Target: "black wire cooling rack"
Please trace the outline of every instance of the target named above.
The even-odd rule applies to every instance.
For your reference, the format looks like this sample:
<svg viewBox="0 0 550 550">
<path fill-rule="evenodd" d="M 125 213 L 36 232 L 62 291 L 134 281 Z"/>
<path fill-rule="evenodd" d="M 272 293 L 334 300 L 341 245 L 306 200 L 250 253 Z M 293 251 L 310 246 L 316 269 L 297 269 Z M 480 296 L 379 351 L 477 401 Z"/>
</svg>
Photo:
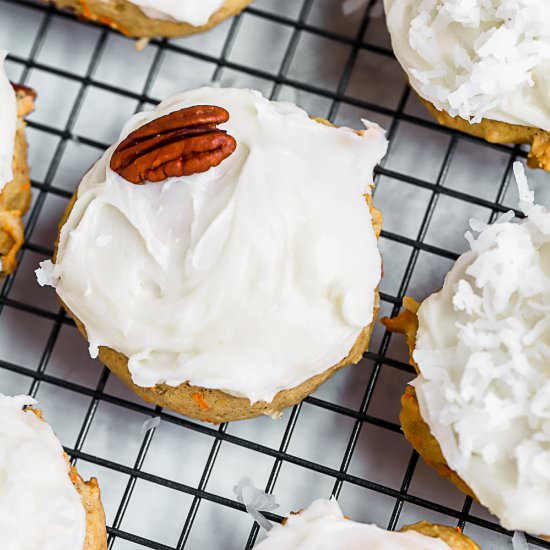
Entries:
<svg viewBox="0 0 550 550">
<path fill-rule="evenodd" d="M 241 475 L 229 466 L 218 467 L 226 446 L 246 453 L 243 471 L 258 461 L 267 462 L 266 477 L 255 484 L 281 498 L 311 480 L 309 494 L 319 497 L 337 496 L 342 501 L 348 492 L 361 491 L 348 515 L 374 519 L 390 529 L 424 518 L 458 525 L 488 548 L 511 548 L 509 535 L 491 516 L 429 471 L 403 440 L 397 418 L 400 394 L 414 373 L 407 363 L 404 341 L 377 328 L 371 347 L 361 365 L 343 370 L 331 392 L 321 390 L 284 414 L 284 419 L 215 426 L 199 423 L 148 405 L 122 390 L 110 389 L 115 382 L 107 369 L 89 360 L 75 330 L 64 333 L 74 325 L 62 310 L 42 297 L 49 291 L 34 288 L 32 271 L 39 259 L 51 256 L 56 218 L 45 213 L 50 203 L 59 204 L 58 213 L 70 198 L 80 174 L 67 169 L 64 160 L 88 150 L 90 161 L 109 145 L 88 129 L 106 123 L 101 108 L 90 114 L 85 102 L 92 94 L 104 94 L 111 101 L 128 100 L 134 111 L 158 102 L 154 86 L 165 61 L 181 64 L 182 73 L 209 72 L 211 81 L 223 82 L 225 77 L 259 86 L 272 98 L 288 97 L 313 105 L 309 112 L 340 123 L 356 124 L 361 116 L 380 121 L 388 130 L 391 151 L 376 172 L 375 202 L 382 208 L 387 222 L 380 241 L 384 254 L 386 275 L 381 291 L 382 313 L 396 315 L 407 291 L 419 299 L 437 287 L 443 275 L 464 248 L 462 236 L 470 214 L 491 220 L 514 205 L 514 189 L 510 186 L 512 162 L 526 157 L 522 149 L 491 145 L 437 126 L 418 105 L 393 58 L 378 5 L 372 1 L 347 18 L 342 17 L 340 0 L 260 0 L 216 31 L 220 37 L 218 50 L 201 49 L 193 39 L 154 40 L 138 58 L 141 85 L 105 77 L 100 64 L 111 55 L 111 40 L 130 45 L 131 41 L 95 24 L 75 21 L 72 15 L 29 0 L 0 0 L 0 47 L 10 48 L 9 64 L 21 83 L 37 86 L 39 98 L 47 92 L 32 80 L 35 75 L 64 82 L 68 92 L 51 105 L 67 114 L 64 121 L 45 122 L 38 114 L 29 118 L 29 134 L 33 167 L 33 204 L 26 220 L 26 239 L 18 270 L 1 284 L 0 305 L 0 389 L 36 394 L 51 419 L 69 396 L 85 404 L 81 414 L 64 413 L 53 423 L 78 469 L 99 475 L 107 510 L 109 548 L 148 548 L 162 550 L 209 546 L 213 548 L 252 548 L 260 530 L 245 514 L 244 506 L 222 484 L 236 485 Z M 143 419 L 160 417 L 161 427 L 140 432 L 131 461 L 111 456 L 108 445 L 99 452 L 88 446 L 96 427 L 109 431 L 110 423 L 134 413 Z M 193 482 L 161 474 L 151 464 L 160 460 L 154 449 L 162 425 L 176 431 L 182 463 L 198 437 L 206 444 Z M 165 515 L 173 515 L 170 537 L 150 537 L 140 526 L 154 520 L 156 503 L 131 526 L 127 520 L 139 490 L 150 500 L 162 489 L 185 496 L 185 505 Z M 70 25 L 75 50 L 85 35 L 92 42 L 86 67 L 73 67 L 70 52 L 53 62 L 44 55 L 51 39 Z M 278 53 L 277 61 L 247 61 L 246 52 L 256 47 L 238 45 L 243 28 L 258 40 L 268 35 Z M 231 529 L 216 540 L 194 532 L 206 529 L 216 534 L 217 518 L 234 512 L 247 521 L 245 537 L 231 537 Z M 277 425 L 277 441 L 269 443 L 247 428 L 255 422 Z M 30 339 L 41 341 L 39 354 L 21 358 L 5 350 L 30 346 Z M 346 428 L 337 432 L 323 426 L 326 415 L 342 420 Z M 310 455 L 306 439 L 319 435 L 322 450 Z M 311 70 L 296 70 L 295 60 L 306 55 Z M 550 548 L 550 543 L 528 536 L 532 547 Z M 62 368 L 57 365 L 58 347 L 68 347 Z M 71 369 L 97 373 L 96 378 L 72 376 Z M 104 406 L 113 412 L 105 425 L 98 419 Z M 546 175 L 530 173 L 538 190 Z M 211 504 L 221 515 L 200 515 Z M 75 427 L 69 437 L 62 429 L 68 421 Z M 401 465 L 400 473 L 386 467 L 396 462 Z M 282 517 L 267 512 L 268 519 L 279 522 Z M 24 50 L 13 47 L 23 40 L 29 45 Z M 399 443 L 386 447 L 386 436 Z M 351 390 L 355 399 L 340 398 Z M 111 482 L 116 476 L 118 490 L 112 489 Z M 237 47 L 246 54 L 233 56 Z M 5 320 L 17 316 L 15 325 Z M 79 124 L 83 115 L 89 126 Z"/>
</svg>

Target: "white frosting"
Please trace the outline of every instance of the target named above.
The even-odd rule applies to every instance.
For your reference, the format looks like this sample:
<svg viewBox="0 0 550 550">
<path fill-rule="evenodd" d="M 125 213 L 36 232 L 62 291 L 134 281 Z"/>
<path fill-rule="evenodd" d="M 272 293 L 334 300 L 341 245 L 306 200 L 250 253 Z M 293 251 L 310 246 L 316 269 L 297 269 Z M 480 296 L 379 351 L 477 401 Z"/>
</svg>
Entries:
<svg viewBox="0 0 550 550">
<path fill-rule="evenodd" d="M 9 182 L 13 179 L 12 168 L 17 120 L 17 113 L 16 98 L 14 90 L 5 73 L 4 66 L 4 60 L 8 53 L 4 50 L 0 50 L 0 190 Z"/>
<path fill-rule="evenodd" d="M 408 74 L 412 85 L 420 95 L 431 102 L 440 110 L 477 122 L 482 118 L 535 127 L 550 131 L 550 3 L 545 0 L 385 0 L 388 26 L 396 56 Z"/>
<path fill-rule="evenodd" d="M 268 533 L 266 538 L 256 546 L 256 550 L 394 550 L 450 550 L 449 546 L 443 540 L 423 535 L 414 531 L 400 532 L 393 532 L 384 530 L 374 525 L 362 524 L 346 519 L 335 499 L 327 500 L 320 499 L 313 502 L 309 507 L 298 514 L 289 516 L 285 525 L 276 525 Z"/>
<path fill-rule="evenodd" d="M 148 17 L 156 19 L 172 19 L 181 22 L 189 23 L 194 26 L 201 26 L 206 24 L 211 16 L 223 6 L 225 0 L 130 0 L 130 2 L 138 6 Z"/>
<path fill-rule="evenodd" d="M 419 326 L 414 357 L 422 373 L 414 382 L 422 414 L 439 443 L 449 465 L 469 485 L 480 501 L 498 517 L 504 527 L 550 536 L 548 517 L 550 503 L 550 211 L 533 204 L 524 175 L 517 164 L 515 169 L 520 189 L 521 207 L 528 217 L 524 223 L 513 223 L 511 214 L 492 225 L 475 223 L 471 226 L 480 232 L 477 238 L 467 234 L 472 249 L 462 255 L 446 277 L 442 290 L 425 300 L 418 311 Z"/>
<path fill-rule="evenodd" d="M 336 129 L 311 120 L 304 111 L 288 103 L 271 102 L 251 90 L 205 88 L 176 95 L 153 110 L 135 115 L 124 128 L 121 138 L 145 123 L 180 108 L 203 103 L 227 108 L 231 118 L 224 127 L 238 142 L 237 150 L 217 167 L 205 173 L 141 186 L 131 184 L 107 168 L 114 148 L 110 148 L 83 179 L 73 211 L 61 232 L 56 267 L 39 271 L 40 282 L 54 284 L 60 297 L 85 325 L 93 356 L 100 345 L 112 347 L 128 356 L 134 383 L 145 387 L 164 382 L 175 387 L 185 381 L 203 387 L 219 389 L 257 401 L 271 401 L 278 391 L 294 387 L 345 358 L 364 327 L 372 322 L 375 292 L 381 276 L 381 260 L 365 195 L 370 192 L 374 166 L 386 152 L 387 142 L 379 126 L 371 125 L 360 135 L 347 128 Z"/>
<path fill-rule="evenodd" d="M 35 400 L 28 396 L 8 397 L 0 394 L 0 528 L 2 548 L 13 550 L 83 550 L 86 526 L 85 512 L 80 496 L 69 479 L 69 467 L 65 459 L 62 447 L 48 424 L 40 419 L 31 411 L 24 411 L 22 407 L 36 404 Z"/>
</svg>

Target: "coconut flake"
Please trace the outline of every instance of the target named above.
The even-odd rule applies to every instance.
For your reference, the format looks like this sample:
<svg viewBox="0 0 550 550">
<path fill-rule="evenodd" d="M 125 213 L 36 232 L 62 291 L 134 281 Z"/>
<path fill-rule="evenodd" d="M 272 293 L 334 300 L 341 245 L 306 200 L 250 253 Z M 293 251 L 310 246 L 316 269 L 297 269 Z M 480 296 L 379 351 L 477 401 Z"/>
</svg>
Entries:
<svg viewBox="0 0 550 550">
<path fill-rule="evenodd" d="M 140 432 L 142 437 L 146 435 L 149 431 L 156 429 L 160 424 L 161 419 L 159 418 L 161 417 L 153 417 L 147 420 L 142 424 Z"/>
<path fill-rule="evenodd" d="M 89 354 L 92 359 L 94 359 L 98 358 L 99 354 L 99 345 L 96 340 L 92 338 L 88 335 L 89 340 L 88 351 L 89 349 Z"/>
<path fill-rule="evenodd" d="M 262 515 L 261 511 L 273 511 L 279 507 L 274 496 L 256 488 L 248 477 L 243 477 L 233 489 L 238 501 L 244 504 L 247 511 L 260 526 L 266 530 L 272 529 L 272 524 Z"/>
<path fill-rule="evenodd" d="M 515 531 L 513 536 L 512 539 L 513 550 L 529 550 L 528 544 L 524 533 L 519 531 Z"/>
<path fill-rule="evenodd" d="M 149 43 L 151 39 L 147 37 L 143 37 L 135 41 L 135 47 L 136 51 L 140 52 L 144 50 L 147 46 Z"/>
<path fill-rule="evenodd" d="M 529 206 L 534 204 L 534 192 L 529 189 L 527 178 L 525 172 L 524 166 L 520 162 L 516 161 L 513 165 L 513 172 L 515 177 L 518 190 L 519 198 L 519 202 L 520 208 L 524 209 L 525 207 L 529 208 Z"/>
</svg>

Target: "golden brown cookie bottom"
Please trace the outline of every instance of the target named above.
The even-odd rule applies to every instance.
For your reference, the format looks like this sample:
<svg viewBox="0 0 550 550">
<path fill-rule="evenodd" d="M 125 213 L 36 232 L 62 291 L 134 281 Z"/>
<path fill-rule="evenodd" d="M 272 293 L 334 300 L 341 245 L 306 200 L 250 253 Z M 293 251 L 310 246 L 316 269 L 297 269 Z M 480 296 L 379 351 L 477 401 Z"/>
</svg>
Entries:
<svg viewBox="0 0 550 550">
<path fill-rule="evenodd" d="M 484 118 L 480 123 L 473 124 L 460 117 L 453 117 L 444 111 L 440 111 L 429 101 L 420 98 L 422 102 L 439 123 L 445 126 L 485 140 L 491 143 L 504 144 L 529 144 L 531 148 L 528 156 L 528 165 L 532 168 L 541 168 L 550 172 L 550 132 L 545 131 L 537 128 L 512 124 Z"/>
<path fill-rule="evenodd" d="M 169 20 L 154 19 L 149 17 L 137 6 L 126 0 L 48 0 L 59 8 L 67 8 L 74 12 L 80 17 L 106 25 L 130 37 L 141 38 L 166 37 L 179 37 L 207 31 L 220 23 L 224 20 L 241 12 L 252 0 L 226 0 L 220 9 L 211 16 L 207 24 L 197 27 L 186 23 Z"/>
<path fill-rule="evenodd" d="M 24 241 L 23 225 L 21 219 L 28 209 L 31 201 L 31 187 L 27 157 L 27 143 L 25 135 L 25 124 L 24 117 L 34 110 L 35 92 L 29 88 L 15 85 L 17 105 L 17 124 L 12 165 L 13 180 L 5 185 L 0 194 L 0 276 L 9 275 L 15 268 L 17 255 Z"/>
<path fill-rule="evenodd" d="M 426 521 L 422 521 L 413 525 L 403 527 L 401 531 L 405 532 L 410 530 L 418 532 L 429 537 L 440 539 L 447 543 L 451 550 L 480 550 L 480 547 L 471 539 L 462 533 L 460 529 L 442 525 L 432 524 Z"/>
<path fill-rule="evenodd" d="M 407 387 L 401 399 L 402 408 L 400 418 L 402 429 L 406 438 L 427 464 L 432 467 L 443 477 L 454 483 L 461 491 L 475 499 L 475 495 L 465 482 L 448 465 L 443 455 L 440 445 L 432 434 L 429 426 L 422 418 L 416 393 L 412 385 Z M 417 313 L 419 304 L 411 298 L 405 297 L 403 301 L 403 310 L 396 318 L 385 318 L 380 320 L 389 331 L 406 335 L 410 358 L 410 363 L 419 375 L 419 369 L 413 358 L 413 353 L 416 346 L 416 336 L 418 328 L 418 322 Z"/>
<path fill-rule="evenodd" d="M 432 523 L 426 521 L 422 521 L 411 525 L 403 526 L 399 532 L 415 531 L 425 536 L 442 540 L 449 546 L 451 550 L 480 550 L 480 547 L 471 539 L 462 533 L 461 529 Z M 286 524 L 288 518 L 283 518 L 282 525 Z M 291 513 L 291 515 L 299 515 L 299 513 Z"/>
<path fill-rule="evenodd" d="M 450 547 L 450 550 L 480 550 L 480 547 L 471 539 L 462 533 L 461 529 L 432 523 L 426 521 L 422 521 L 415 524 L 403 526 L 399 532 L 415 531 L 425 536 L 442 540 Z M 286 525 L 288 519 L 286 516 L 280 524 Z M 291 512 L 291 515 L 298 515 L 302 512 Z"/>
<path fill-rule="evenodd" d="M 71 481 L 81 496 L 86 515 L 86 533 L 84 545 L 84 550 L 107 550 L 106 522 L 104 510 L 100 498 L 100 490 L 96 478 L 91 478 L 88 482 L 84 482 L 73 466 L 71 469 Z"/>
</svg>

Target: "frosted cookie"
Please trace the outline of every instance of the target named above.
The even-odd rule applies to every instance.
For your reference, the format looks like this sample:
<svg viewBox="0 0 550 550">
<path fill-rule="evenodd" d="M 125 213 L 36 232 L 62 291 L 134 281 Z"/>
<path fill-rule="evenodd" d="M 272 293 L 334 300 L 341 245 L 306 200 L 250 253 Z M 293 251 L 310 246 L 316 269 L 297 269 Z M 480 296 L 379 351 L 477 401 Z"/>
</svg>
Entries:
<svg viewBox="0 0 550 550">
<path fill-rule="evenodd" d="M 382 550 L 480 550 L 478 545 L 455 528 L 422 522 L 404 528 L 398 532 L 387 531 L 374 525 L 355 522 L 345 518 L 335 499 L 325 500 L 320 499 L 313 502 L 309 507 L 298 514 L 292 515 L 285 519 L 282 525 L 275 525 L 268 533 L 266 538 L 256 546 L 256 550 L 298 550 L 302 549 L 361 550 L 373 549 Z"/>
<path fill-rule="evenodd" d="M 41 412 L 33 407 L 37 402 L 29 396 L 8 397 L 0 394 L 0 438 L 1 442 L 0 469 L 2 482 L 0 486 L 0 532 L 2 536 L 2 547 L 12 550 L 107 550 L 105 519 L 98 485 L 95 477 L 86 483 L 70 465 L 61 445 L 50 427 L 42 418 Z"/>
<path fill-rule="evenodd" d="M 49 0 L 60 8 L 69 8 L 79 16 L 89 20 L 102 23 L 130 37 L 179 37 L 206 31 L 219 24 L 224 20 L 241 12 L 252 0 Z"/>
<path fill-rule="evenodd" d="M 299 402 L 342 367 L 359 361 L 366 349 L 377 314 L 381 261 L 376 241 L 382 218 L 370 204 L 373 169 L 388 147 L 383 131 L 374 124 L 358 132 L 311 119 L 305 112 L 292 104 L 269 101 L 256 91 L 236 89 L 204 88 L 175 95 L 153 110 L 137 114 L 126 125 L 119 140 L 85 176 L 61 223 L 55 266 L 46 261 L 38 272 L 40 284 L 51 284 L 89 342 L 91 355 L 97 356 L 144 399 L 193 417 L 216 422 L 279 413 L 282 409 Z"/>
<path fill-rule="evenodd" d="M 10 274 L 15 268 L 17 255 L 24 241 L 23 225 L 21 219 L 28 209 L 31 199 L 31 188 L 27 158 L 27 144 L 25 136 L 25 126 L 24 117 L 34 110 L 35 92 L 27 87 L 11 84 L 6 76 L 3 63 L 7 53 L 0 49 L 0 277 Z"/>
<path fill-rule="evenodd" d="M 504 0 L 500 2 L 440 0 L 385 0 L 387 23 L 396 57 L 408 75 L 411 84 L 431 112 L 440 123 L 494 143 L 509 144 L 530 144 L 529 165 L 550 171 L 550 5 L 546 0 Z"/>
<path fill-rule="evenodd" d="M 410 299 L 405 300 L 405 312 L 395 319 L 384 320 L 389 329 L 407 334 L 412 363 L 418 375 L 402 398 L 401 422 L 405 435 L 425 461 L 489 509 L 505 528 L 546 536 L 550 535 L 550 478 L 548 474 L 550 451 L 550 394 L 549 357 L 550 325 L 548 321 L 550 306 L 550 211 L 534 203 L 521 168 L 518 162 L 514 167 L 520 191 L 520 207 L 527 216 L 525 221 L 514 223 L 510 213 L 491 225 L 472 223 L 478 237 L 467 234 L 471 249 L 461 256 L 446 277 L 442 289 L 425 300 L 420 306 Z"/>
</svg>

